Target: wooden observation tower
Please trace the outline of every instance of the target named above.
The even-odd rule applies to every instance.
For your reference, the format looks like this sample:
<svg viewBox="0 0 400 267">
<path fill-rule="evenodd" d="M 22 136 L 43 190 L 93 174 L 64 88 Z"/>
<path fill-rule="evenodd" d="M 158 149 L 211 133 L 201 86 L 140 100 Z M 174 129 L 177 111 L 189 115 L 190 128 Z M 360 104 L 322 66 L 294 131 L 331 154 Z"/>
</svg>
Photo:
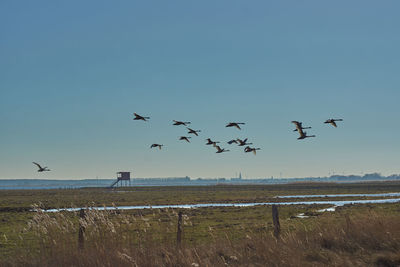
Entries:
<svg viewBox="0 0 400 267">
<path fill-rule="evenodd" d="M 110 186 L 111 187 L 116 187 L 121 186 L 119 187 L 126 186 L 130 186 L 131 184 L 130 172 L 117 172 L 117 180 L 113 182 Z"/>
</svg>

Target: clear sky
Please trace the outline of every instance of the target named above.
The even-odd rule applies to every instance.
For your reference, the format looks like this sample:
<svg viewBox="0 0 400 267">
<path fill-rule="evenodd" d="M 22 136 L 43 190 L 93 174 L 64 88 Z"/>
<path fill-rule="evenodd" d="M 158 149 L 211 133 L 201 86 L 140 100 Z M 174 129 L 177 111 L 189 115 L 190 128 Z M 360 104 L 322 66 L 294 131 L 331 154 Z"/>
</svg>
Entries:
<svg viewBox="0 0 400 267">
<path fill-rule="evenodd" d="M 332 172 L 350 174 L 377 172 L 387 175 L 400 172 L 400 112 L 399 108 L 400 92 L 400 1 L 353 1 L 242 1 L 231 0 L 207 1 L 16 1 L 6 0 L 0 3 L 0 178 L 43 178 L 50 179 L 113 178 L 116 171 L 132 171 L 134 177 L 234 177 L 239 171 L 246 177 L 288 177 L 325 176 Z M 247 138 L 262 150 L 256 155 L 244 153 L 240 147 L 224 145 L 230 152 L 216 155 L 214 148 L 204 145 L 206 137 L 225 142 L 233 138 Z M 192 138 L 190 145 L 177 138 L 186 133 L 185 128 L 171 125 L 173 119 L 191 121 L 193 128 L 202 130 L 201 136 Z M 291 120 L 303 121 L 317 137 L 298 141 Z M 325 120 L 332 117 L 345 119 L 337 128 L 324 124 Z M 247 122 L 241 131 L 224 126 L 229 121 Z M 149 122 L 132 121 L 132 112 L 152 117 Z M 33 161 L 49 166 L 51 172 L 37 173 Z M 161 151 L 148 149 L 152 143 L 161 143 L 166 146 Z"/>
</svg>

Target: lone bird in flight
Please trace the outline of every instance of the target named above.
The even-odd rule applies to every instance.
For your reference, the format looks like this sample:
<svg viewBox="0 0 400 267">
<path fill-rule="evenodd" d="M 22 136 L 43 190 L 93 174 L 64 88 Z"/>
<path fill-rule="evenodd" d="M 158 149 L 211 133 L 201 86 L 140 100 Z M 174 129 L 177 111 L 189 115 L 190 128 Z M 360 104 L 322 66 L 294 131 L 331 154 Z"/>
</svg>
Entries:
<svg viewBox="0 0 400 267">
<path fill-rule="evenodd" d="M 336 121 L 343 121 L 343 119 L 329 119 L 327 120 L 323 123 L 330 124 L 335 127 L 337 127 Z"/>
<path fill-rule="evenodd" d="M 291 122 L 294 123 L 296 127 L 296 129 L 292 131 L 299 131 L 299 129 L 310 129 L 313 127 L 304 127 L 302 126 L 302 122 L 294 121 Z"/>
<path fill-rule="evenodd" d="M 34 164 L 39 168 L 38 172 L 50 171 L 51 170 L 47 168 L 49 167 L 41 167 L 41 165 L 35 162 L 31 162 Z"/>
<path fill-rule="evenodd" d="M 153 144 L 149 147 L 151 148 L 158 147 L 159 149 L 160 151 L 163 145 L 164 146 L 163 144 Z"/>
<path fill-rule="evenodd" d="M 258 150 L 262 150 L 259 148 L 252 148 L 248 146 L 246 148 L 245 146 L 244 152 L 248 153 L 249 152 L 253 152 L 254 155 L 256 155 L 256 151 Z"/>
<path fill-rule="evenodd" d="M 182 125 L 186 126 L 192 122 L 186 122 L 173 120 L 174 124 L 173 122 L 173 125 Z"/>
<path fill-rule="evenodd" d="M 145 117 L 140 115 L 136 113 L 134 113 L 135 118 L 132 119 L 135 120 L 141 120 L 146 121 L 151 118 L 149 117 Z"/>
<path fill-rule="evenodd" d="M 307 136 L 307 133 L 302 131 L 303 130 L 299 130 L 299 134 L 301 135 L 297 138 L 299 140 L 312 137 L 317 137 L 314 135 Z"/>
<path fill-rule="evenodd" d="M 190 143 L 189 139 L 192 137 L 181 136 L 179 139 L 180 140 L 184 140 Z"/>
<path fill-rule="evenodd" d="M 198 136 L 198 132 L 201 132 L 201 130 L 194 130 L 188 127 L 187 126 L 188 132 L 188 134 L 193 134 L 197 136 Z"/>
<path fill-rule="evenodd" d="M 230 150 L 222 149 L 221 148 L 221 147 L 217 145 L 214 147 L 218 150 L 217 151 L 216 153 L 220 153 L 227 152 Z"/>
<path fill-rule="evenodd" d="M 231 122 L 227 124 L 226 127 L 235 127 L 240 130 L 241 130 L 240 126 L 238 125 L 243 125 L 246 123 L 243 123 Z"/>
<path fill-rule="evenodd" d="M 237 141 L 239 142 L 239 146 L 251 145 L 253 143 L 247 143 L 248 138 L 247 138 L 243 140 L 242 140 L 238 138 Z"/>
<path fill-rule="evenodd" d="M 234 144 L 238 144 L 238 141 L 234 139 L 227 142 L 227 143 L 231 145 L 231 144 L 236 143 Z"/>
<path fill-rule="evenodd" d="M 216 147 L 216 144 L 221 142 L 216 141 L 213 141 L 209 138 L 207 138 L 206 141 L 207 141 L 206 145 L 214 145 L 212 146 Z"/>
</svg>

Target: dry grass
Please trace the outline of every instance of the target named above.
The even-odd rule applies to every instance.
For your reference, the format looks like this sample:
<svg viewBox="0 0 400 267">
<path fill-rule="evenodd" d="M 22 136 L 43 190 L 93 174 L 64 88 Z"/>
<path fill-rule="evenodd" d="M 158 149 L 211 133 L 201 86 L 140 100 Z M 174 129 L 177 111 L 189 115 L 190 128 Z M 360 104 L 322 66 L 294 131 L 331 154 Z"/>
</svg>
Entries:
<svg viewBox="0 0 400 267">
<path fill-rule="evenodd" d="M 77 213 L 60 213 L 52 214 L 39 211 L 29 223 L 26 231 L 34 233 L 38 242 L 28 250 L 19 251 L 18 256 L 6 261 L 0 261 L 0 265 L 11 266 L 322 266 L 400 266 L 400 224 L 398 215 L 381 214 L 370 211 L 343 216 L 328 214 L 319 217 L 317 223 L 310 228 L 304 227 L 282 233 L 279 240 L 275 239 L 269 229 L 255 233 L 249 232 L 243 239 L 232 239 L 228 230 L 222 237 L 210 229 L 209 233 L 210 237 L 207 242 L 196 243 L 185 242 L 179 249 L 176 244 L 176 235 L 177 213 L 173 210 L 159 210 L 154 213 L 164 213 L 164 219 L 150 220 L 146 217 L 122 212 L 87 210 L 85 218 L 78 221 Z M 79 225 L 85 226 L 83 249 L 78 248 L 78 233 Z M 191 225 L 191 218 L 185 216 L 184 221 L 185 225 Z M 154 219 L 160 217 L 153 214 Z"/>
</svg>

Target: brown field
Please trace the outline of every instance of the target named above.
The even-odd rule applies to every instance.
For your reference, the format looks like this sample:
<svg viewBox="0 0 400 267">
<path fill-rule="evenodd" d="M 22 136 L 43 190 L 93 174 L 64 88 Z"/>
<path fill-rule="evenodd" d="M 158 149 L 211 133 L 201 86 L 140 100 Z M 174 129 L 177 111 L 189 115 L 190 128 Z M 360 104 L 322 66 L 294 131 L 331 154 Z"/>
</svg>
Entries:
<svg viewBox="0 0 400 267">
<path fill-rule="evenodd" d="M 310 205 L 306 206 L 279 206 L 281 230 L 279 239 L 273 235 L 274 228 L 271 213 L 271 206 L 260 206 L 244 208 L 206 208 L 183 210 L 183 229 L 181 245 L 177 243 L 177 220 L 179 210 L 168 209 L 112 211 L 87 210 L 84 218 L 79 219 L 79 212 L 46 213 L 42 212 L 31 212 L 29 203 L 42 203 L 43 208 L 87 205 L 92 199 L 92 204 L 119 205 L 167 204 L 187 203 L 270 201 L 275 195 L 304 194 L 400 192 L 400 183 L 348 184 L 300 184 L 269 186 L 239 186 L 148 188 L 131 188 L 119 193 L 101 189 L 4 191 L 0 198 L 0 266 L 400 266 L 400 204 L 373 204 L 344 206 L 333 212 L 319 213 L 315 211 L 325 206 Z M 79 227 L 84 227 L 83 243 L 79 243 Z M 304 219 L 294 217 L 301 212 L 312 216 Z"/>
</svg>

